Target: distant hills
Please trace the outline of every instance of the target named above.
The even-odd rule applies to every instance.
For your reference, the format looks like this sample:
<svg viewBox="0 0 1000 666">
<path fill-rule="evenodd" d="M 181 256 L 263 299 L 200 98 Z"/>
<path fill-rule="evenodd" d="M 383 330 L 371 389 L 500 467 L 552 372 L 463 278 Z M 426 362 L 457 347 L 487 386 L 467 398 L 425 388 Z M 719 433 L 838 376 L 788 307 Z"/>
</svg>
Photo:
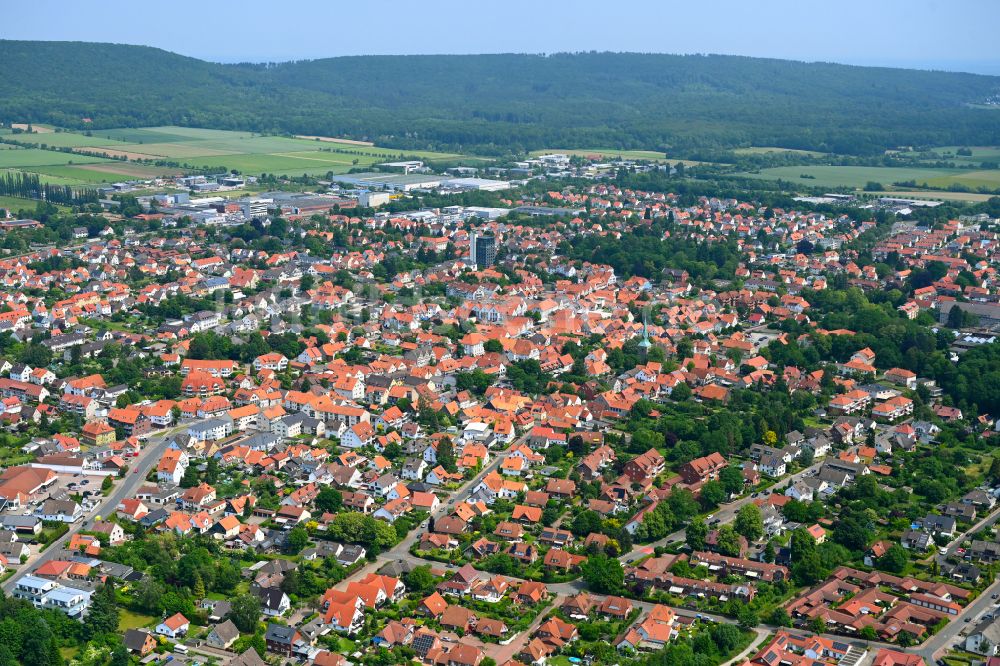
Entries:
<svg viewBox="0 0 1000 666">
<path fill-rule="evenodd" d="M 745 146 L 775 146 L 863 155 L 902 145 L 1000 145 L 1000 109 L 985 103 L 1000 96 L 1000 77 L 737 57 L 612 53 L 589 53 L 552 55 L 402 56 L 345 57 L 275 64 L 215 64 L 149 47 L 73 42 L 0 41 L 0 120 L 7 122 L 45 122 L 72 128 L 173 125 L 360 138 L 399 148 L 433 148 L 494 153 L 554 147 L 598 147 L 670 149 L 672 154 Z"/>
</svg>

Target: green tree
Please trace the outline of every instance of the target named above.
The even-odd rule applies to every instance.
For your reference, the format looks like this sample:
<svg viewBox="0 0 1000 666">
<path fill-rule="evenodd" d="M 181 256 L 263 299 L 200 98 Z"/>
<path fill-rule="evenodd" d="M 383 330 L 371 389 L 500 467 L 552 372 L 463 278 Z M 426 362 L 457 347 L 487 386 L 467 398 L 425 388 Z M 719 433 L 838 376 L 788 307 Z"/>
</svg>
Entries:
<svg viewBox="0 0 1000 666">
<path fill-rule="evenodd" d="M 696 518 L 686 527 L 686 542 L 693 551 L 703 551 L 705 548 L 705 542 L 708 532 L 708 528 L 702 519 Z"/>
<path fill-rule="evenodd" d="M 231 606 L 228 617 L 241 632 L 246 633 L 252 633 L 256 631 L 261 615 L 261 604 L 259 599 L 255 595 L 247 594 L 241 594 L 232 599 Z"/>
<path fill-rule="evenodd" d="M 304 527 L 299 526 L 292 529 L 288 534 L 285 541 L 284 548 L 285 552 L 295 555 L 301 552 L 309 542 L 309 538 L 308 533 Z"/>
<path fill-rule="evenodd" d="M 730 465 L 725 468 L 720 472 L 719 479 L 728 495 L 734 495 L 738 494 L 743 490 L 744 482 L 743 472 L 740 468 Z"/>
<path fill-rule="evenodd" d="M 692 392 L 689 386 L 685 383 L 681 382 L 676 385 L 672 390 L 670 396 L 674 401 L 682 402 L 690 399 Z"/>
<path fill-rule="evenodd" d="M 570 531 L 575 535 L 579 537 L 585 537 L 592 533 L 600 532 L 602 525 L 602 520 L 599 514 L 591 510 L 583 510 L 573 520 L 569 527 Z"/>
<path fill-rule="evenodd" d="M 899 544 L 893 543 L 877 561 L 878 568 L 893 573 L 902 574 L 905 570 L 909 561 L 908 551 Z"/>
<path fill-rule="evenodd" d="M 716 547 L 717 551 L 725 556 L 735 557 L 739 556 L 741 552 L 739 536 L 732 525 L 727 524 L 719 526 L 717 534 Z"/>
<path fill-rule="evenodd" d="M 751 502 L 741 507 L 736 516 L 734 523 L 735 530 L 751 542 L 758 540 L 763 536 L 764 530 L 763 517 L 760 507 Z"/>
<path fill-rule="evenodd" d="M 218 482 L 220 471 L 220 467 L 218 459 L 211 455 L 206 461 L 205 482 L 209 484 L 214 484 Z"/>
<path fill-rule="evenodd" d="M 203 579 L 200 574 L 196 576 L 194 585 L 192 589 L 192 593 L 195 598 L 196 599 L 200 600 L 205 598 L 206 592 L 204 583 Z"/>
<path fill-rule="evenodd" d="M 436 452 L 436 460 L 446 471 L 454 473 L 457 468 L 454 447 L 449 437 L 444 437 L 439 440 Z"/>
<path fill-rule="evenodd" d="M 759 625 L 759 618 L 756 611 L 753 607 L 747 604 L 743 604 L 738 607 L 736 615 L 739 626 L 746 630 L 750 630 Z"/>
<path fill-rule="evenodd" d="M 343 507 L 343 497 L 341 492 L 336 489 L 329 486 L 322 486 L 314 501 L 315 508 L 322 513 L 338 513 Z"/>
<path fill-rule="evenodd" d="M 668 499 L 671 511 L 677 520 L 683 522 L 691 519 L 698 511 L 698 503 L 693 494 L 689 490 L 676 487 L 672 489 Z"/>
<path fill-rule="evenodd" d="M 726 500 L 726 492 L 720 482 L 712 480 L 705 483 L 702 487 L 699 500 L 704 510 L 711 510 Z"/>
<path fill-rule="evenodd" d="M 180 487 L 185 488 L 191 488 L 196 487 L 199 483 L 199 476 L 196 467 L 192 464 L 186 468 L 181 480 Z"/>
<path fill-rule="evenodd" d="M 779 606 L 772 611 L 768 618 L 768 623 L 774 626 L 783 627 L 791 627 L 791 620 L 786 610 Z"/>
<path fill-rule="evenodd" d="M 119 622 L 119 613 L 113 584 L 105 583 L 98 588 L 93 595 L 87 615 L 87 620 L 83 625 L 85 638 L 91 641 L 94 637 L 104 634 L 117 634 Z"/>
<path fill-rule="evenodd" d="M 986 476 L 992 481 L 1000 480 L 1000 454 L 998 454 L 993 456 Z"/>
<path fill-rule="evenodd" d="M 413 592 L 417 592 L 422 594 L 427 593 L 433 588 L 435 579 L 431 572 L 429 565 L 422 565 L 414 568 L 404 576 L 404 581 L 408 591 Z"/>
<path fill-rule="evenodd" d="M 582 575 L 584 580 L 593 591 L 605 594 L 620 594 L 624 589 L 624 571 L 620 561 L 616 558 L 612 558 L 602 554 L 597 554 L 588 558 L 582 567 Z"/>
</svg>

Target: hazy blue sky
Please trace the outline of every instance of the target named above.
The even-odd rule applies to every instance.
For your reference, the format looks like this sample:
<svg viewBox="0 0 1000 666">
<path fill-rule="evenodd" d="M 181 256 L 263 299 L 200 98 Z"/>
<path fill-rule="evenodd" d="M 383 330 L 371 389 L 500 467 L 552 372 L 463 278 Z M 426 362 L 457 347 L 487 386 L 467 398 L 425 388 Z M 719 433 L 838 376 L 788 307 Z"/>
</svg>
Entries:
<svg viewBox="0 0 1000 666">
<path fill-rule="evenodd" d="M 948 69 L 1000 74 L 1000 50 L 996 31 L 1000 23 L 1000 0 L 603 0 L 356 0 L 352 1 L 246 0 L 225 2 L 180 0 L 158 3 L 112 0 L 38 0 L 6 4 L 0 15 L 0 39 L 101 41 L 149 45 L 214 61 L 272 61 L 366 54 L 549 52 L 599 50 L 687 53 L 721 53 L 849 63 Z"/>
</svg>

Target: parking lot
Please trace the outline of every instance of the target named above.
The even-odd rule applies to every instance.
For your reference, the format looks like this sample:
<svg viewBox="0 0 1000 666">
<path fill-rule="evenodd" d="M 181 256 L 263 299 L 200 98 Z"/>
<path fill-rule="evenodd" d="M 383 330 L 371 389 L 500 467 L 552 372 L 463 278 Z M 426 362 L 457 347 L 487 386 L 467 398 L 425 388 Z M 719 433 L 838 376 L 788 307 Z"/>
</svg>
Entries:
<svg viewBox="0 0 1000 666">
<path fill-rule="evenodd" d="M 84 511 L 88 510 L 89 499 L 99 500 L 102 496 L 101 487 L 104 477 L 100 475 L 88 475 L 84 474 L 76 475 L 61 472 L 54 483 L 32 497 L 30 502 L 14 513 L 20 515 L 32 515 L 47 499 L 70 499 L 75 495 L 81 495 Z"/>
</svg>

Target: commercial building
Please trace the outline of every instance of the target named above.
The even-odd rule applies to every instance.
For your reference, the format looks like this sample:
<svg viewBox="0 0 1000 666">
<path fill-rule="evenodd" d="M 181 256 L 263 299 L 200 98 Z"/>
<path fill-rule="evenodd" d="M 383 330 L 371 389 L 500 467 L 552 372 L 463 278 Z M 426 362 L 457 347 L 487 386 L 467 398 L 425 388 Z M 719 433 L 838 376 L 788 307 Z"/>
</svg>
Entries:
<svg viewBox="0 0 1000 666">
<path fill-rule="evenodd" d="M 388 192 L 364 190 L 359 195 L 359 202 L 361 206 L 366 207 L 375 208 L 381 206 L 390 202 L 392 198 L 392 194 Z"/>
<path fill-rule="evenodd" d="M 269 208 L 273 206 L 275 200 L 268 198 L 252 198 L 238 201 L 240 209 L 245 219 L 262 219 L 267 217 Z"/>
<path fill-rule="evenodd" d="M 470 236 L 470 259 L 471 263 L 476 265 L 478 269 L 488 268 L 494 265 L 496 258 L 497 250 L 495 237 L 491 235 L 483 235 L 477 232 L 473 232 Z"/>
</svg>

